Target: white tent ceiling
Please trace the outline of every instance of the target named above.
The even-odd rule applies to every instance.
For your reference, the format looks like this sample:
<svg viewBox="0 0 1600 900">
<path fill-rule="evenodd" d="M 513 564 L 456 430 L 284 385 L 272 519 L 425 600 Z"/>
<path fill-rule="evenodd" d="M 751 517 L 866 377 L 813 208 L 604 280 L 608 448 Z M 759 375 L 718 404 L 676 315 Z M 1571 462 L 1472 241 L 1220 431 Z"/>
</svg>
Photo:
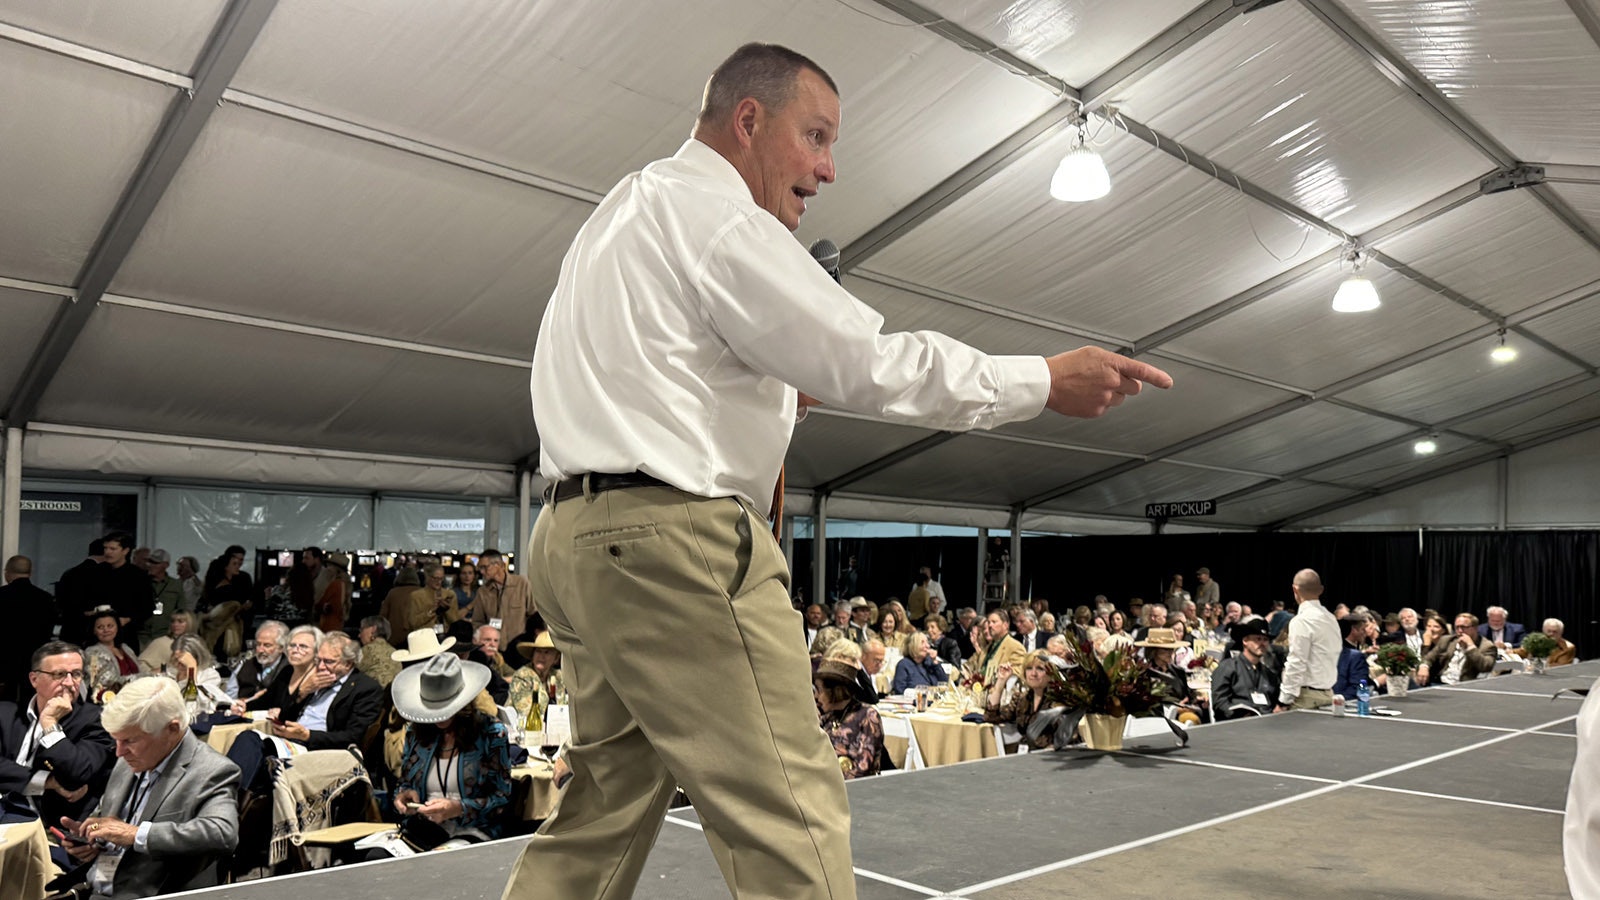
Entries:
<svg viewBox="0 0 1600 900">
<path fill-rule="evenodd" d="M 1052 353 L 1088 342 L 1144 356 L 1177 376 L 1173 392 L 1143 396 L 1101 422 L 1043 418 L 989 434 L 945 435 L 821 409 L 797 429 L 787 472 L 791 489 L 829 493 L 835 508 L 952 521 L 988 523 L 1019 507 L 1045 528 L 1138 516 L 1145 501 L 1221 497 L 1220 524 L 1275 525 L 1600 424 L 1600 0 L 1290 0 L 1262 5 L 1241 0 L 705 0 L 660 3 L 365 0 L 169 0 L 135 4 L 0 0 L 0 333 L 0 416 L 31 431 L 30 468 L 263 480 L 283 477 L 262 456 L 336 461 L 306 478 L 347 478 L 363 454 L 377 463 L 365 476 L 410 489 L 495 490 L 538 448 L 525 385 L 537 324 L 566 246 L 598 198 L 618 179 L 684 140 L 708 69 L 744 40 L 785 42 L 815 57 L 842 85 L 845 114 L 838 182 L 813 203 L 798 239 L 831 238 L 843 246 L 847 285 L 898 329 L 942 329 L 988 351 Z M 1044 188 L 1074 133 L 1067 120 L 1081 101 L 1115 182 L 1110 197 L 1084 205 L 1054 202 Z M 1385 305 L 1359 317 L 1330 312 L 1343 245 L 1364 246 Z M 1523 164 L 1544 166 L 1546 183 L 1483 196 L 1479 179 Z M 1508 366 L 1487 360 L 1502 328 L 1522 355 Z M 168 447 L 189 442 L 179 457 L 130 452 L 142 441 Z M 1440 452 L 1418 458 L 1411 441 L 1436 432 Z"/>
</svg>

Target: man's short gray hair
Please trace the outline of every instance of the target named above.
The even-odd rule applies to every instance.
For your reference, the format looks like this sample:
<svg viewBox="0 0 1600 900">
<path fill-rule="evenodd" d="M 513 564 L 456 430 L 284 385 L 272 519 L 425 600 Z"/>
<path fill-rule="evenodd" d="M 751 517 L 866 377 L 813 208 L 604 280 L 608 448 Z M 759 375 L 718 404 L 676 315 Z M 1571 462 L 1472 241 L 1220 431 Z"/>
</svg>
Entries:
<svg viewBox="0 0 1600 900">
<path fill-rule="evenodd" d="M 319 650 L 325 646 L 331 646 L 338 650 L 343 661 L 353 665 L 358 662 L 361 652 L 360 644 L 341 631 L 324 634 L 317 646 Z"/>
<path fill-rule="evenodd" d="M 391 637 L 392 628 L 388 620 L 382 616 L 375 615 L 363 618 L 360 622 L 360 628 L 365 629 L 369 627 L 373 628 L 375 636 L 386 641 Z"/>
<path fill-rule="evenodd" d="M 837 96 L 839 90 L 830 75 L 812 60 L 797 52 L 779 45 L 752 42 L 741 46 L 715 69 L 705 86 L 701 109 L 697 119 L 696 127 L 714 127 L 729 119 L 740 102 L 747 98 L 755 99 L 771 114 L 779 111 L 793 99 L 797 80 L 802 70 L 808 69 L 818 74 Z"/>
<path fill-rule="evenodd" d="M 1021 608 L 1018 613 L 1017 618 L 1020 619 L 1026 619 L 1037 624 L 1038 618 L 1031 609 Z"/>
<path fill-rule="evenodd" d="M 851 609 L 849 600 L 839 600 L 834 603 L 832 609 L 836 613 L 842 610 L 847 612 Z"/>
<path fill-rule="evenodd" d="M 101 725 L 107 733 L 117 733 L 133 727 L 147 735 L 156 734 L 173 722 L 178 722 L 185 730 L 189 725 L 189 714 L 177 683 L 171 679 L 157 676 L 148 676 L 135 679 L 123 687 L 105 707 L 101 715 Z"/>
<path fill-rule="evenodd" d="M 487 630 L 495 630 L 498 634 L 500 630 L 491 624 L 485 623 L 477 627 L 473 633 L 473 639 L 474 643 L 481 643 L 483 633 Z"/>
<path fill-rule="evenodd" d="M 1170 611 L 1164 603 L 1151 603 L 1145 605 L 1146 612 L 1154 612 L 1155 610 L 1159 610 L 1164 613 L 1169 612 Z"/>
<path fill-rule="evenodd" d="M 1500 606 L 1491 606 L 1486 610 L 1486 614 L 1491 615 L 1498 613 L 1503 616 L 1509 616 L 1508 610 Z"/>
<path fill-rule="evenodd" d="M 1553 626 L 1560 633 L 1564 634 L 1564 625 L 1561 620 L 1554 618 L 1547 618 L 1544 622 L 1541 630 L 1548 629 Z"/>
</svg>

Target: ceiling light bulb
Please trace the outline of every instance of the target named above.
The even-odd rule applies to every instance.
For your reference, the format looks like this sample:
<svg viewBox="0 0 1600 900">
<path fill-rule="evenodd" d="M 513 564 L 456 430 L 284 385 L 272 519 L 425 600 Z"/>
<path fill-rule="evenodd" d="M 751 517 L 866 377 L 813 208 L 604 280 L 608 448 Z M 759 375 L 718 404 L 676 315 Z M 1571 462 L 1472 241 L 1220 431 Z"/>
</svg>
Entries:
<svg viewBox="0 0 1600 900">
<path fill-rule="evenodd" d="M 1108 170 L 1098 153 L 1080 144 L 1068 153 L 1062 160 L 1052 178 L 1050 189 L 1051 196 L 1057 200 L 1073 202 L 1082 202 L 1100 199 L 1109 193 L 1111 186 Z"/>
<path fill-rule="evenodd" d="M 1420 455 L 1428 455 L 1437 451 L 1438 447 L 1436 441 L 1431 438 L 1425 438 L 1414 443 L 1414 452 Z"/>
<path fill-rule="evenodd" d="M 1338 312 L 1363 312 L 1375 309 L 1381 304 L 1377 290 L 1370 280 L 1364 277 L 1353 276 L 1344 280 L 1339 287 L 1333 300 L 1332 309 Z"/>
<path fill-rule="evenodd" d="M 1492 360 L 1502 364 L 1510 362 L 1516 359 L 1518 355 L 1516 348 L 1506 345 L 1504 341 L 1504 337 L 1502 334 L 1501 343 L 1492 350 L 1490 355 Z"/>
</svg>

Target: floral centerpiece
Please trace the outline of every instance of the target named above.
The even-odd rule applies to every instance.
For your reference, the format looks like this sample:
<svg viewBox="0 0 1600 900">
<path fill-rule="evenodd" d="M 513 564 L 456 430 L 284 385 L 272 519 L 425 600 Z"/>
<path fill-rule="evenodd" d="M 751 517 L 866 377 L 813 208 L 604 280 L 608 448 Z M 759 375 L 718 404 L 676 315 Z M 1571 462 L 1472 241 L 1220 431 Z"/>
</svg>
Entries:
<svg viewBox="0 0 1600 900">
<path fill-rule="evenodd" d="M 1529 671 L 1534 674 L 1542 674 L 1546 669 L 1548 662 L 1548 657 L 1560 647 L 1556 640 L 1540 632 L 1534 632 L 1526 635 L 1519 646 L 1529 661 Z"/>
<path fill-rule="evenodd" d="M 1082 716 L 1082 733 L 1087 744 L 1094 749 L 1120 749 L 1123 724 L 1127 716 L 1159 715 L 1167 690 L 1164 684 L 1150 675 L 1148 665 L 1126 636 L 1116 635 L 1091 643 L 1087 641 L 1068 641 L 1064 661 L 1068 664 L 1059 673 L 1059 683 L 1053 688 L 1067 705 Z"/>
<path fill-rule="evenodd" d="M 1406 695 L 1412 673 L 1416 671 L 1421 662 L 1419 656 L 1408 644 L 1402 642 L 1381 645 L 1375 656 L 1375 661 L 1388 676 L 1387 690 L 1391 697 L 1402 697 Z"/>
</svg>

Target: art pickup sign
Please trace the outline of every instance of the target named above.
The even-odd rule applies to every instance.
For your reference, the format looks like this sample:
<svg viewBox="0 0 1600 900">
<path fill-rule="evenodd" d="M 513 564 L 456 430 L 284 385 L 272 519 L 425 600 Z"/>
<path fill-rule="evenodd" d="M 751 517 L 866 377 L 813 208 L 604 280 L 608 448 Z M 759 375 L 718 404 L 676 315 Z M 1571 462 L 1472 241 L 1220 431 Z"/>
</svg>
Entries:
<svg viewBox="0 0 1600 900">
<path fill-rule="evenodd" d="M 1210 516 L 1216 514 L 1217 504 L 1215 500 L 1193 500 L 1146 504 L 1145 517 L 1151 519 L 1165 519 L 1181 517 Z"/>
</svg>

